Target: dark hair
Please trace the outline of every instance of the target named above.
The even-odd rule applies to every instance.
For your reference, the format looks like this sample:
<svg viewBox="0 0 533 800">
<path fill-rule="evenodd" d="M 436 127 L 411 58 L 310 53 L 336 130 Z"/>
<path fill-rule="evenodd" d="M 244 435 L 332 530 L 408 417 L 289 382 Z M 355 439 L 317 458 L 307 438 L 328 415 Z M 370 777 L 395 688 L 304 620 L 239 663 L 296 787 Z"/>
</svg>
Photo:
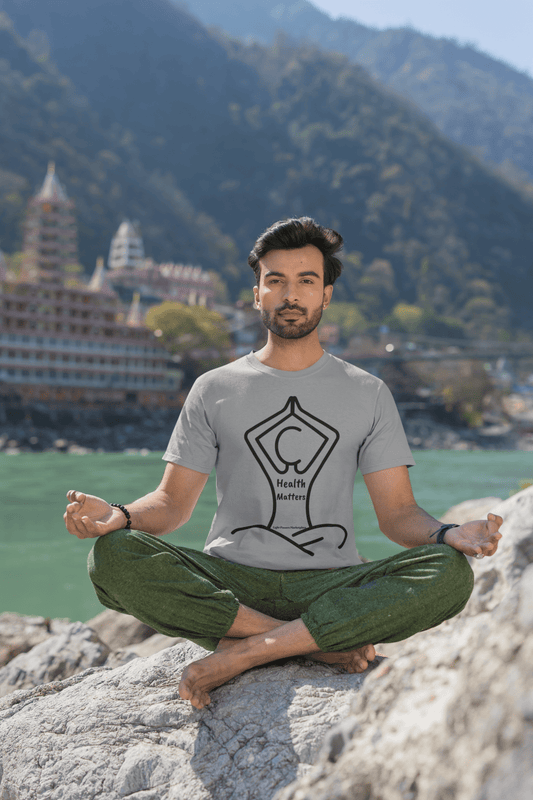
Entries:
<svg viewBox="0 0 533 800">
<path fill-rule="evenodd" d="M 287 250 L 303 248 L 308 245 L 314 245 L 322 252 L 324 261 L 324 286 L 332 285 L 342 272 L 342 262 L 334 255 L 343 247 L 343 237 L 334 230 L 318 224 L 311 217 L 301 217 L 278 221 L 265 230 L 258 238 L 248 258 L 248 262 L 254 271 L 257 283 L 259 286 L 260 274 L 259 260 L 272 250 Z"/>
</svg>

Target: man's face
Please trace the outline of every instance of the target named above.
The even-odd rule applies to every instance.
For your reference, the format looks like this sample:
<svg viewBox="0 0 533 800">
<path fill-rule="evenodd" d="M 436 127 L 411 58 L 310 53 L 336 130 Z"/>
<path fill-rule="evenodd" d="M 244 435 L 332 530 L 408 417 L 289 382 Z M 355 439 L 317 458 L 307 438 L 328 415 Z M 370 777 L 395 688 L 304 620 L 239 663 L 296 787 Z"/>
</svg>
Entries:
<svg viewBox="0 0 533 800">
<path fill-rule="evenodd" d="M 319 323 L 324 309 L 330 302 L 333 286 L 324 286 L 324 277 L 323 254 L 313 245 L 308 245 L 303 248 L 291 250 L 272 250 L 259 261 L 261 272 L 259 286 L 254 287 L 255 305 L 260 311 L 263 322 L 269 331 L 283 339 L 297 339 L 305 337 L 315 330 Z"/>
</svg>

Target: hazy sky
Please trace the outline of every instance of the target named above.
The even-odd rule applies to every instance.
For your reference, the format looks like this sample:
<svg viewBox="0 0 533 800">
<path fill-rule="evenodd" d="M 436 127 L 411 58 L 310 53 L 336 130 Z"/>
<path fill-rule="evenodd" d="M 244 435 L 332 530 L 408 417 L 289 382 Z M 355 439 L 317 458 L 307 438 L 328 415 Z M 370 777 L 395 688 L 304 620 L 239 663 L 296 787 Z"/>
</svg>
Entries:
<svg viewBox="0 0 533 800">
<path fill-rule="evenodd" d="M 447 0 L 443 1 L 435 0 L 310 0 L 313 4 L 335 17 L 343 16 L 352 18 L 366 25 L 381 28 L 402 26 L 408 24 L 421 31 L 436 36 L 454 37 L 462 43 L 474 43 L 481 50 L 533 75 L 533 0 Z"/>
</svg>

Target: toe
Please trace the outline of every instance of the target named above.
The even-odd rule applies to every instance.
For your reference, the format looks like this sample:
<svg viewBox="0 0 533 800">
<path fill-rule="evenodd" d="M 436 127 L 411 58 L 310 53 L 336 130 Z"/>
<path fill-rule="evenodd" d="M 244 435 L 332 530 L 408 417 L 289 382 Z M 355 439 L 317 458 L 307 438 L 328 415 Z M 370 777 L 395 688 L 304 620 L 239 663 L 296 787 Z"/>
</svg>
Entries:
<svg viewBox="0 0 533 800">
<path fill-rule="evenodd" d="M 191 704 L 198 709 L 202 709 L 211 702 L 210 696 L 206 692 L 197 693 L 193 694 L 190 700 Z"/>
<path fill-rule="evenodd" d="M 182 680 L 179 684 L 178 688 L 178 692 L 181 698 L 185 700 L 190 700 L 192 695 L 190 687 L 186 681 Z"/>
<path fill-rule="evenodd" d="M 364 651 L 364 655 L 367 661 L 372 661 L 374 660 L 376 656 L 375 649 L 373 645 L 369 645 L 365 647 Z"/>
</svg>

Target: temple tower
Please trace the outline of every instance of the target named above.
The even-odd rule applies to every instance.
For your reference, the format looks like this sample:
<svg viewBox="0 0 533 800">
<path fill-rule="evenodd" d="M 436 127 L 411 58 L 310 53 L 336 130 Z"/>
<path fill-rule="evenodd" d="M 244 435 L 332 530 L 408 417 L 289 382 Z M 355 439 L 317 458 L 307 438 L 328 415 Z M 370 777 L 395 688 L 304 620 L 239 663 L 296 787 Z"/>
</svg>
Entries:
<svg viewBox="0 0 533 800">
<path fill-rule="evenodd" d="M 126 219 L 122 222 L 113 238 L 111 243 L 108 261 L 108 266 L 110 270 L 134 270 L 143 268 L 145 260 L 143 241 L 137 226 L 133 223 Z"/>
<path fill-rule="evenodd" d="M 24 269 L 30 279 L 54 283 L 61 282 L 70 267 L 78 267 L 77 238 L 77 228 L 74 213 L 74 203 L 68 197 L 65 190 L 56 176 L 54 162 L 49 162 L 47 173 L 40 191 L 30 199 L 26 215 L 23 246 L 24 260 Z"/>
</svg>

